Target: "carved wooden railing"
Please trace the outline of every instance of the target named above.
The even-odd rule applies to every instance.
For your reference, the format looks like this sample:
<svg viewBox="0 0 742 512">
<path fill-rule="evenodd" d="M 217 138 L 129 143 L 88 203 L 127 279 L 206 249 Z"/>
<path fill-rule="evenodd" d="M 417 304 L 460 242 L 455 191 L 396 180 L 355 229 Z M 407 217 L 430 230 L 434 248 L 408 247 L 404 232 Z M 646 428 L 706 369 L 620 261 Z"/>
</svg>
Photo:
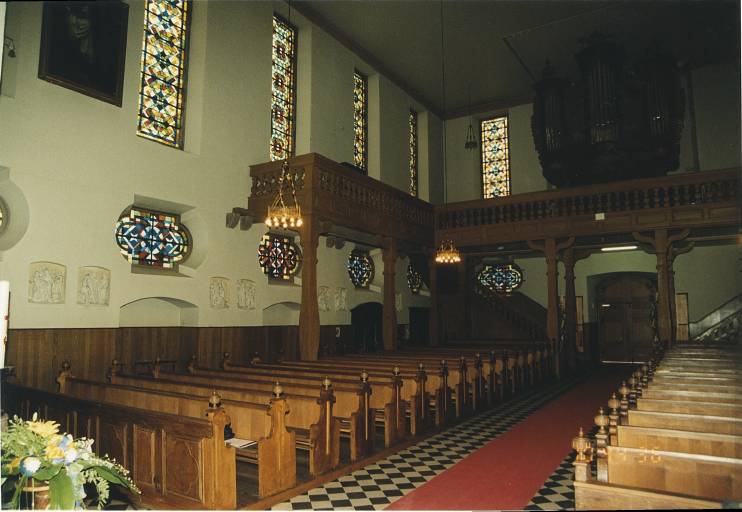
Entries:
<svg viewBox="0 0 742 512">
<path fill-rule="evenodd" d="M 516 195 L 500 198 L 453 203 L 436 207 L 436 238 L 452 238 L 458 245 L 479 244 L 488 241 L 499 242 L 596 233 L 613 233 L 677 227 L 699 227 L 737 224 L 739 220 L 740 188 L 740 169 L 729 169 L 674 175 L 660 178 L 644 179 Z M 596 219 L 596 214 L 604 214 L 605 219 Z"/>
<path fill-rule="evenodd" d="M 333 225 L 340 226 L 380 236 L 387 236 L 431 247 L 433 242 L 434 207 L 428 203 L 372 178 L 360 174 L 318 154 L 312 153 L 289 158 L 289 171 L 294 179 L 298 201 L 304 214 L 308 214 L 324 223 L 323 231 Z M 250 166 L 252 185 L 248 207 L 256 222 L 261 222 L 265 217 L 268 207 L 278 192 L 278 182 L 283 162 L 277 161 Z"/>
</svg>

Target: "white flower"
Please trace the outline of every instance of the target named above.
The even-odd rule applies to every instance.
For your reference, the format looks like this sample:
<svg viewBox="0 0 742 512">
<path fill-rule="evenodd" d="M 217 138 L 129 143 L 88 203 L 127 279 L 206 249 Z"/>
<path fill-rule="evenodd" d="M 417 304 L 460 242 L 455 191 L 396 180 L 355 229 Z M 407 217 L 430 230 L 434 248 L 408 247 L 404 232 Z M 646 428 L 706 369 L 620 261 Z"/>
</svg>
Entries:
<svg viewBox="0 0 742 512">
<path fill-rule="evenodd" d="M 75 461 L 78 455 L 78 451 L 73 447 L 68 449 L 65 453 L 65 461 L 68 465 L 69 464 Z"/>
<path fill-rule="evenodd" d="M 21 463 L 20 467 L 20 471 L 23 475 L 28 476 L 33 476 L 40 467 L 41 465 L 41 460 L 36 457 L 25 457 Z"/>
</svg>

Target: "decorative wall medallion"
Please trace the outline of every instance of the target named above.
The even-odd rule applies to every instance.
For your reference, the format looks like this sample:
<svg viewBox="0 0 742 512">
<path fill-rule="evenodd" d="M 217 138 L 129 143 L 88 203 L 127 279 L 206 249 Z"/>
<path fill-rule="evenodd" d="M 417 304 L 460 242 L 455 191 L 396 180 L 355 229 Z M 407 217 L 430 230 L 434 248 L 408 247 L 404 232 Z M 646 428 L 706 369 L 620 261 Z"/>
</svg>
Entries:
<svg viewBox="0 0 742 512">
<path fill-rule="evenodd" d="M 402 293 L 396 293 L 395 296 L 395 308 L 397 312 L 401 312 L 402 310 L 402 302 L 403 296 L 402 298 Z"/>
<path fill-rule="evenodd" d="M 110 270 L 102 267 L 92 266 L 86 266 L 78 268 L 77 289 L 77 303 L 84 305 L 101 305 L 105 306 L 109 305 L 110 293 Z"/>
<path fill-rule="evenodd" d="M 31 263 L 29 267 L 29 279 L 28 302 L 43 304 L 61 304 L 65 302 L 66 280 L 66 266 L 57 263 L 40 261 Z"/>
<path fill-rule="evenodd" d="M 239 279 L 237 282 L 237 305 L 238 309 L 248 310 L 252 310 L 256 308 L 256 289 L 254 281 L 247 279 Z"/>
<path fill-rule="evenodd" d="M 326 286 L 320 286 L 318 289 L 318 306 L 320 311 L 331 311 L 330 302 L 330 288 Z"/>
<path fill-rule="evenodd" d="M 477 280 L 478 284 L 487 290 L 502 294 L 509 294 L 522 285 L 523 279 L 523 274 L 521 269 L 515 263 L 501 263 L 499 264 L 488 264 L 483 267 L 477 275 Z"/>
<path fill-rule="evenodd" d="M 342 287 L 337 287 L 335 295 L 335 311 L 348 311 L 347 300 L 347 289 Z"/>
<path fill-rule="evenodd" d="M 229 307 L 229 299 L 230 295 L 229 284 L 229 279 L 222 277 L 210 277 L 210 307 L 216 309 L 225 309 Z"/>
</svg>

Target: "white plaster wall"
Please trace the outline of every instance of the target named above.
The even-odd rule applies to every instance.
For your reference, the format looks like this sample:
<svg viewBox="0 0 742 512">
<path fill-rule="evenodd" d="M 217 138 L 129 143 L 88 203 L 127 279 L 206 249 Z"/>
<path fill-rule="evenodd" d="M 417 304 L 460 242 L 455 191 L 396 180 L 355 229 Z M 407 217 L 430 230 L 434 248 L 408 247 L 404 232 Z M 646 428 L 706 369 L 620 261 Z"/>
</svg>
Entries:
<svg viewBox="0 0 742 512">
<path fill-rule="evenodd" d="M 119 108 L 37 79 L 42 4 L 21 2 L 8 5 L 6 34 L 15 39 L 18 57 L 5 67 L 0 100 L 0 166 L 7 168 L 8 179 L 24 193 L 30 212 L 28 230 L 17 244 L 1 253 L 0 278 L 11 280 L 12 328 L 119 326 L 121 306 L 146 297 L 167 297 L 185 301 L 198 307 L 197 326 L 262 325 L 264 309 L 276 303 L 300 302 L 300 279 L 293 285 L 268 284 L 257 263 L 256 247 L 266 228 L 258 222 L 248 232 L 224 228 L 224 214 L 234 206 L 245 206 L 250 187 L 249 165 L 267 161 L 270 124 L 271 18 L 274 7 L 286 17 L 285 5 L 262 2 L 195 2 L 193 11 L 184 152 L 135 136 L 142 35 L 143 2 L 130 1 L 123 106 Z M 352 68 L 363 69 L 364 63 L 325 33 L 292 12 L 292 21 L 299 29 L 297 151 L 316 151 L 338 161 L 352 161 Z M 184 219 L 194 236 L 194 255 L 180 268 L 180 276 L 133 273 L 114 242 L 113 231 L 118 215 L 140 195 L 185 206 Z M 28 263 L 41 260 L 67 265 L 67 303 L 59 305 L 40 305 L 27 303 Z M 111 269 L 110 306 L 93 308 L 75 304 L 77 268 L 88 264 Z M 364 298 L 353 295 L 340 251 L 319 249 L 319 284 L 343 282 L 348 289 L 348 309 Z M 229 309 L 209 308 L 209 277 L 227 277 L 232 285 Z M 379 100 L 380 120 L 404 117 L 412 100 L 391 87 L 390 100 Z M 236 309 L 236 280 L 250 279 L 256 282 L 256 310 Z M 407 166 L 384 169 L 382 178 L 406 190 Z M 398 148 L 389 142 L 390 163 L 399 160 Z M 378 146 L 379 162 L 385 161 L 385 147 L 372 139 L 369 144 Z M 323 321 L 350 321 L 348 314 L 323 317 Z M 401 112 L 386 114 L 385 108 L 399 108 Z M 196 324 L 193 314 L 187 322 Z"/>
</svg>

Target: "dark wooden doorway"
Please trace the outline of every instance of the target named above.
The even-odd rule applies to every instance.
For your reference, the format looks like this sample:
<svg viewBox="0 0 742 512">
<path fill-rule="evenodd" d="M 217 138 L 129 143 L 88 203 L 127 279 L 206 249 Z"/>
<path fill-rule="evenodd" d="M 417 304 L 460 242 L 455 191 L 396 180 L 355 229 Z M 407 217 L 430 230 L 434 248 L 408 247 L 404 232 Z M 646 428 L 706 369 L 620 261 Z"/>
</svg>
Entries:
<svg viewBox="0 0 742 512">
<path fill-rule="evenodd" d="M 383 308 L 381 304 L 374 302 L 370 302 L 361 304 L 351 310 L 351 322 L 353 338 L 346 350 L 352 353 L 361 353 L 376 352 L 383 349 L 382 326 L 382 316 Z"/>
<path fill-rule="evenodd" d="M 598 284 L 596 302 L 601 361 L 632 362 L 646 361 L 651 355 L 652 342 L 655 334 L 654 321 L 656 277 L 641 273 L 621 273 L 608 275 Z"/>
<path fill-rule="evenodd" d="M 430 344 L 429 327 L 429 322 L 430 308 L 422 307 L 409 307 L 409 323 L 410 329 L 409 344 L 419 346 L 427 346 Z"/>
</svg>

